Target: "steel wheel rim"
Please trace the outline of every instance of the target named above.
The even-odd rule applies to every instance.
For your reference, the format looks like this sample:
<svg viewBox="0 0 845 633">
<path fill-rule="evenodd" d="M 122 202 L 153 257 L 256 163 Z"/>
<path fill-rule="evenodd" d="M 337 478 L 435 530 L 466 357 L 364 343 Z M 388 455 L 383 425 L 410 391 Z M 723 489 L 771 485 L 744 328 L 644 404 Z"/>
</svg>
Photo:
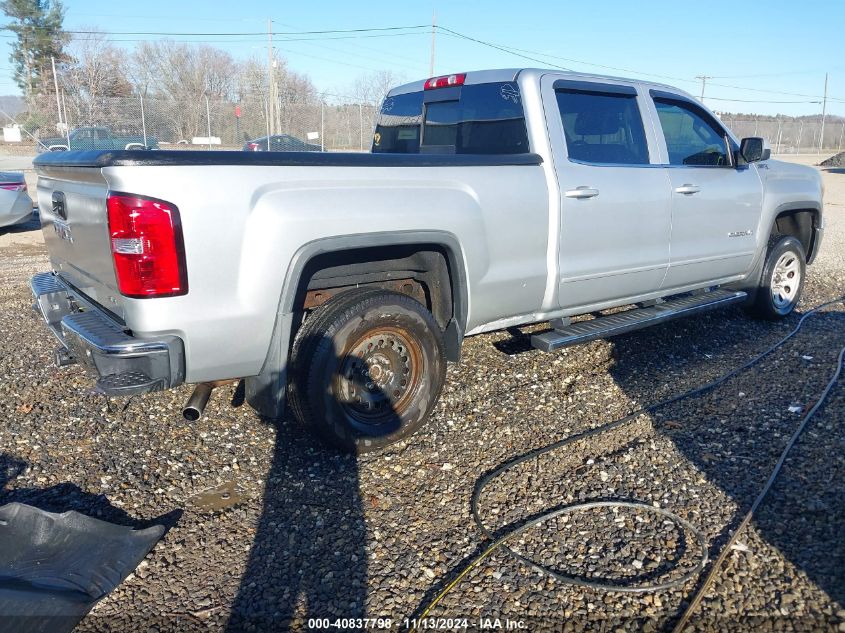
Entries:
<svg viewBox="0 0 845 633">
<path fill-rule="evenodd" d="M 796 253 L 789 251 L 780 256 L 774 267 L 770 286 L 773 305 L 780 311 L 787 309 L 796 299 L 801 282 L 801 269 L 799 257 Z"/>
<path fill-rule="evenodd" d="M 350 423 L 355 429 L 368 435 L 382 435 L 397 430 L 421 386 L 423 375 L 423 355 L 421 346 L 402 329 L 394 327 L 380 327 L 366 332 L 348 346 L 334 379 L 334 394 Z"/>
</svg>

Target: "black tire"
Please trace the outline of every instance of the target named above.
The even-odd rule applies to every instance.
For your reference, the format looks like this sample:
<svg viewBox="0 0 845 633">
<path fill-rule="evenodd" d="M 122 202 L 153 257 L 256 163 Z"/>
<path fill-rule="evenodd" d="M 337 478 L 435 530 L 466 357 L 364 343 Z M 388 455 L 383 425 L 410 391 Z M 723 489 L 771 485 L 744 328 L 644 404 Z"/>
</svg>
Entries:
<svg viewBox="0 0 845 633">
<path fill-rule="evenodd" d="M 375 289 L 356 289 L 339 294 L 311 313 L 296 335 L 291 355 L 291 377 L 288 389 L 289 402 L 295 416 L 328 443 L 345 451 L 360 454 L 383 448 L 413 434 L 425 423 L 438 399 L 445 378 L 446 364 L 442 332 L 429 311 L 413 298 L 394 292 Z"/>
<path fill-rule="evenodd" d="M 800 300 L 806 275 L 806 256 L 801 242 L 796 237 L 776 234 L 770 237 L 758 291 L 750 311 L 754 316 L 769 320 L 780 320 L 792 312 Z"/>
</svg>

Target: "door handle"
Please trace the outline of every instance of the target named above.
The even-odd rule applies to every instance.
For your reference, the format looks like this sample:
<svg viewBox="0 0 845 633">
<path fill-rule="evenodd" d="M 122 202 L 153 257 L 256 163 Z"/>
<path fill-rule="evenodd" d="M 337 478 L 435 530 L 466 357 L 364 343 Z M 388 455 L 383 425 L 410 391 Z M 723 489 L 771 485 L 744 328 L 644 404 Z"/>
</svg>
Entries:
<svg viewBox="0 0 845 633">
<path fill-rule="evenodd" d="M 565 191 L 564 195 L 568 198 L 582 199 L 591 198 L 599 195 L 599 191 L 593 188 L 585 186 L 580 186 L 575 189 L 571 190 Z"/>
<path fill-rule="evenodd" d="M 700 187 L 690 184 L 685 184 L 675 188 L 674 192 L 681 194 L 687 195 L 691 195 L 700 192 Z"/>
</svg>

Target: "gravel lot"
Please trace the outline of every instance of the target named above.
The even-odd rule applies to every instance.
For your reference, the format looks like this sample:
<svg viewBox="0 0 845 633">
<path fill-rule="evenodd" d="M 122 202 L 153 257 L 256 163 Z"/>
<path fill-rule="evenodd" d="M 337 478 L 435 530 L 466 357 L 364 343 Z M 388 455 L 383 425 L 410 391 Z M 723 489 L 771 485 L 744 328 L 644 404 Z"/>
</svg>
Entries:
<svg viewBox="0 0 845 633">
<path fill-rule="evenodd" d="M 91 384 L 78 367 L 54 368 L 51 335 L 32 318 L 27 279 L 49 267 L 37 231 L 0 232 L 0 488 L 0 503 L 17 500 L 55 511 L 73 509 L 123 524 L 142 526 L 159 517 L 173 527 L 131 577 L 97 606 L 78 628 L 85 631 L 260 630 L 306 629 L 308 618 L 388 617 L 398 623 L 418 612 L 469 558 L 483 550 L 486 542 L 471 520 L 469 502 L 477 478 L 508 459 L 708 381 L 754 356 L 794 328 L 799 315 L 777 324 L 751 321 L 739 310 L 708 314 L 550 355 L 528 349 L 525 339 L 500 332 L 468 339 L 462 364 L 451 367 L 445 394 L 427 431 L 383 454 L 356 459 L 324 450 L 290 419 L 274 424 L 255 415 L 232 386 L 217 390 L 203 420 L 189 425 L 178 415 L 189 388 L 142 398 L 106 401 L 89 393 Z M 763 485 L 806 407 L 811 406 L 835 369 L 835 356 L 845 343 L 845 309 L 840 305 L 807 320 L 799 335 L 755 367 L 704 396 L 674 404 L 618 430 L 526 462 L 494 482 L 480 499 L 483 519 L 494 530 L 559 505 L 594 499 L 631 499 L 659 505 L 687 519 L 707 536 L 712 561 Z M 845 630 L 845 390 L 841 381 L 796 446 L 754 524 L 744 532 L 693 621 L 695 629 Z M 651 594 L 609 593 L 562 584 L 499 552 L 471 572 L 431 613 L 456 618 L 510 618 L 531 629 L 663 630 L 671 626 L 697 585 Z M 673 578 L 696 563 L 691 537 L 656 515 L 598 509 L 560 518 L 528 533 L 513 547 L 562 573 L 602 579 L 661 580 Z M 827 229 L 822 253 L 810 272 L 800 312 L 843 294 L 845 287 L 845 172 L 825 171 Z M 222 484 L 236 503 L 214 509 L 194 496 Z"/>
</svg>

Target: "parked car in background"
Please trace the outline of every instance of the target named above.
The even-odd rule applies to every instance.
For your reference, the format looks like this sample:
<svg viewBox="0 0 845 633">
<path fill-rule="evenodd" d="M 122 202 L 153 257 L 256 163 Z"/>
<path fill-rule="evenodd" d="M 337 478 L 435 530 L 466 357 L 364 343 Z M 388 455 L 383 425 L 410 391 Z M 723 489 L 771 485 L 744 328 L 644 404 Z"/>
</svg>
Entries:
<svg viewBox="0 0 845 633">
<path fill-rule="evenodd" d="M 146 142 L 143 136 L 122 136 L 113 134 L 110 130 L 104 127 L 81 127 L 71 131 L 68 137 L 56 137 L 40 139 L 39 152 L 52 151 L 83 150 L 143 150 L 158 149 L 159 145 L 154 137 L 146 136 Z"/>
<path fill-rule="evenodd" d="M 30 221 L 33 211 L 33 202 L 27 192 L 27 186 L 22 172 L 0 172 L 0 228 Z"/>
<path fill-rule="evenodd" d="M 270 136 L 269 151 L 323 151 L 322 146 L 309 143 L 290 135 L 282 134 Z M 243 151 L 268 151 L 268 137 L 266 136 L 245 143 L 243 147 Z"/>
</svg>

